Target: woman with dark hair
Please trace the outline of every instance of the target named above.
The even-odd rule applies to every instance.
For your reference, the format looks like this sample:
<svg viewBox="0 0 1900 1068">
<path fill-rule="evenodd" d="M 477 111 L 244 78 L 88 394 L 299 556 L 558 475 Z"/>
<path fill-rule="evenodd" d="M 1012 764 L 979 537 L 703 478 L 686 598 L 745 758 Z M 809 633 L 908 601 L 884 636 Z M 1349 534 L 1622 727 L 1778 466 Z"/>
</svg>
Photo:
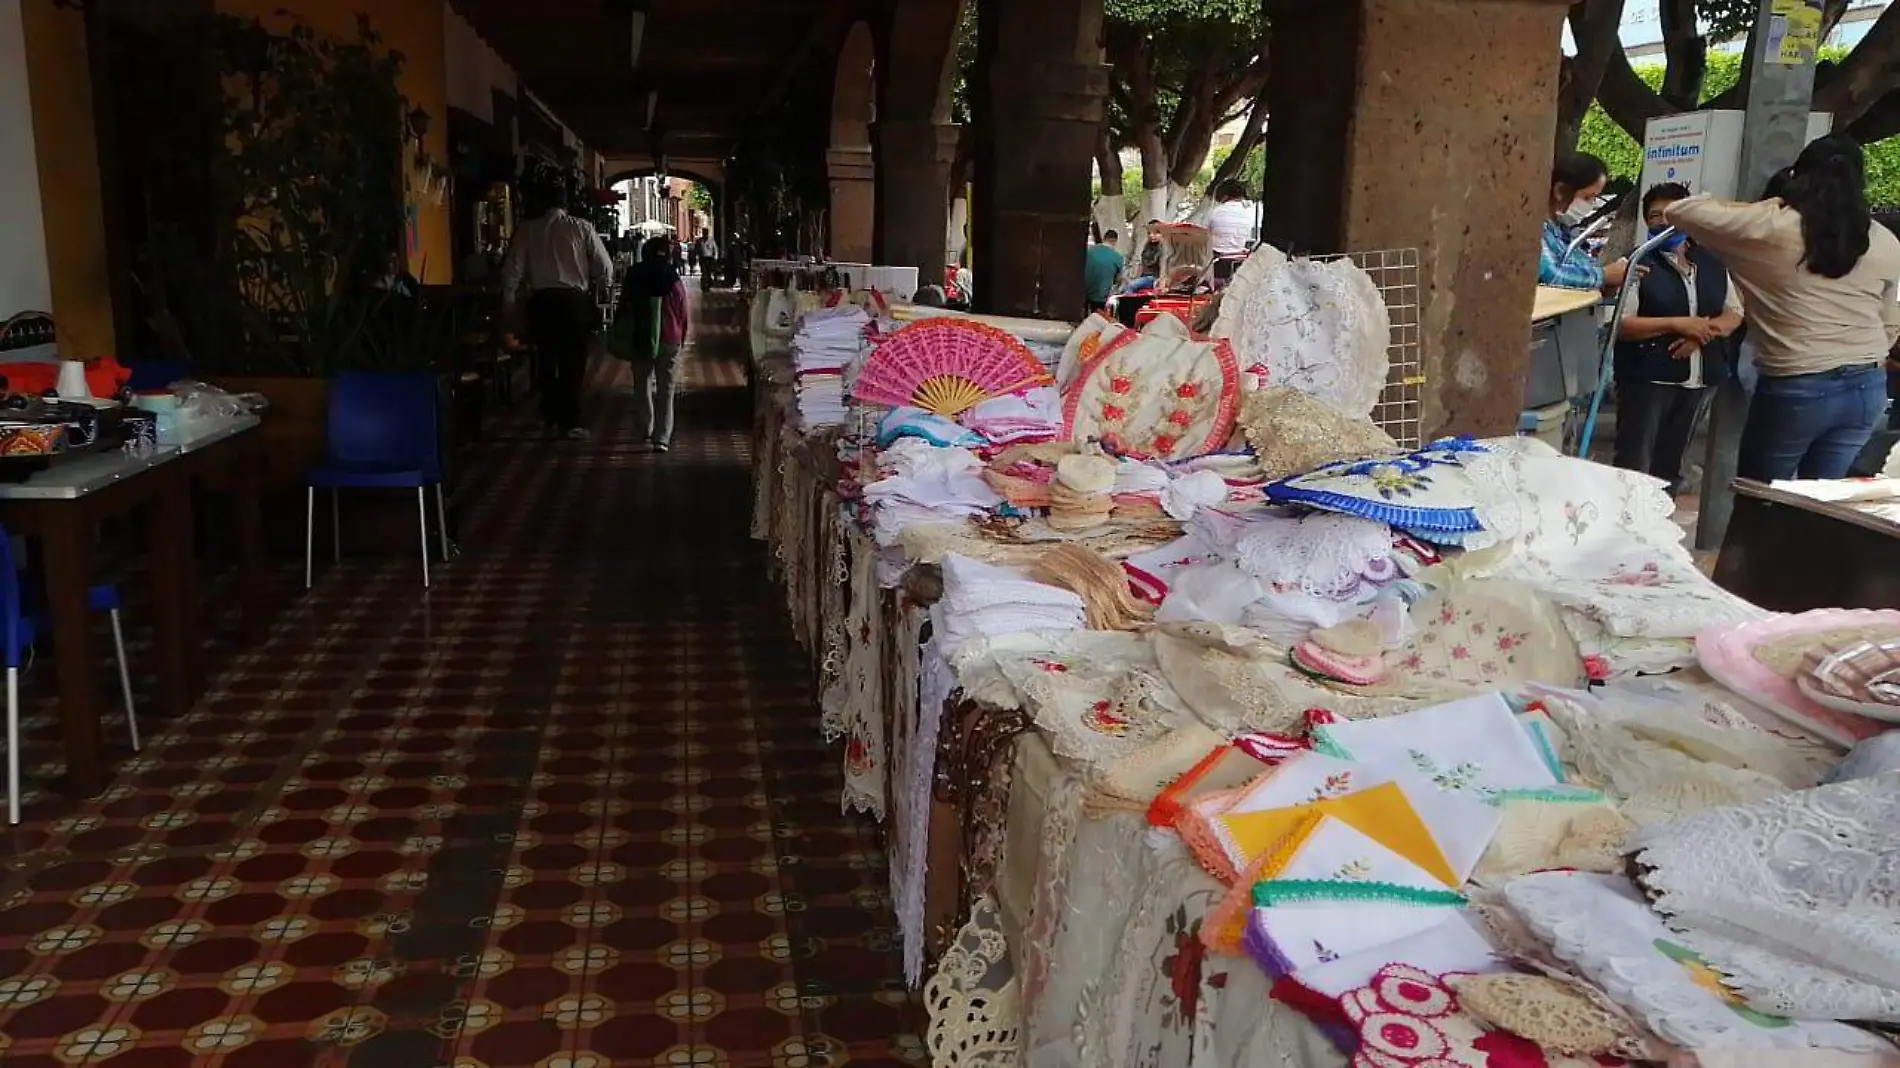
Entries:
<svg viewBox="0 0 1900 1068">
<path fill-rule="evenodd" d="M 1628 261 L 1620 260 L 1608 265 L 1600 265 L 1592 255 L 1580 248 L 1571 248 L 1575 233 L 1570 220 L 1579 210 L 1586 210 L 1603 192 L 1608 180 L 1608 170 L 1602 159 L 1581 152 L 1559 154 L 1553 165 L 1547 206 L 1548 214 L 1542 230 L 1537 282 L 1544 286 L 1589 290 L 1616 288 L 1624 282 Z"/>
<path fill-rule="evenodd" d="M 1846 135 L 1830 135 L 1809 145 L 1797 159 L 1777 198 L 1750 204 L 1730 204 L 1699 196 L 1675 203 L 1666 212 L 1667 221 L 1722 257 L 1744 297 L 1759 374 L 1741 444 L 1737 473 L 1753 480 L 1844 477 L 1888 407 L 1883 362 L 1900 334 L 1900 307 L 1895 300 L 1896 279 L 1900 279 L 1900 239 L 1872 220 L 1864 190 L 1864 156 L 1858 143 Z"/>
<path fill-rule="evenodd" d="M 544 421 L 553 431 L 581 441 L 590 436 L 581 422 L 580 395 L 590 342 L 600 325 L 597 298 L 607 292 L 613 277 L 612 259 L 591 222 L 567 214 L 565 180 L 558 170 L 544 164 L 530 172 L 523 184 L 524 210 L 532 217 L 517 229 L 503 265 L 502 295 L 508 321 L 519 321 L 523 310 L 522 291 L 526 289 L 525 326 L 537 360 Z"/>
<path fill-rule="evenodd" d="M 687 331 L 687 295 L 681 277 L 669 254 L 676 243 L 665 237 L 654 237 L 645 244 L 640 262 L 632 267 L 623 288 L 621 302 L 616 314 L 630 319 L 635 380 L 636 426 L 644 428 L 648 448 L 661 453 L 669 451 L 674 419 L 675 368 Z"/>
</svg>

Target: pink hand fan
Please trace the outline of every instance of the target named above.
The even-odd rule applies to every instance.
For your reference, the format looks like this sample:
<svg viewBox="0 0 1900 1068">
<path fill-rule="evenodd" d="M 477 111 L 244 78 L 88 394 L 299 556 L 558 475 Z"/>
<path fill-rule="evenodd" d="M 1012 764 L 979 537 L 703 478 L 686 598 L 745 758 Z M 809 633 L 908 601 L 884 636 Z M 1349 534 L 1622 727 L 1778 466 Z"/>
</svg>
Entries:
<svg viewBox="0 0 1900 1068">
<path fill-rule="evenodd" d="M 1052 377 L 1022 341 L 994 327 L 961 318 L 931 318 L 908 324 L 879 341 L 857 377 L 852 397 L 860 403 L 918 407 L 950 419 L 988 399 L 1051 383 Z"/>
</svg>

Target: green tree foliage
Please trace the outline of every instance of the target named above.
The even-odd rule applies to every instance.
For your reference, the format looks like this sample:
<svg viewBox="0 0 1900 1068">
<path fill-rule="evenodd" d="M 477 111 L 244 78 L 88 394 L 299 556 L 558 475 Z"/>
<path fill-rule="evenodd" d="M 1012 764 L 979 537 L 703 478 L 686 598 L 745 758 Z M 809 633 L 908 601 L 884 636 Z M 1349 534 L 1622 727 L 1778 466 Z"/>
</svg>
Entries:
<svg viewBox="0 0 1900 1068">
<path fill-rule="evenodd" d="M 1609 117 L 1599 105 L 1592 105 L 1584 120 L 1577 148 L 1602 158 L 1614 176 L 1635 180 L 1640 176 L 1642 161 L 1641 146 Z M 1876 205 L 1900 205 L 1900 138 L 1892 138 L 1867 145 L 1868 199 Z M 1716 52 L 1708 56 L 1708 67 L 1703 86 L 1703 100 L 1710 100 L 1735 86 L 1741 78 L 1744 57 L 1736 52 Z M 1663 65 L 1645 65 L 1635 66 L 1636 74 L 1653 89 L 1661 85 L 1665 73 Z M 1828 48 L 1822 50 L 1821 59 L 1838 61 L 1846 55 L 1846 49 Z"/>
</svg>

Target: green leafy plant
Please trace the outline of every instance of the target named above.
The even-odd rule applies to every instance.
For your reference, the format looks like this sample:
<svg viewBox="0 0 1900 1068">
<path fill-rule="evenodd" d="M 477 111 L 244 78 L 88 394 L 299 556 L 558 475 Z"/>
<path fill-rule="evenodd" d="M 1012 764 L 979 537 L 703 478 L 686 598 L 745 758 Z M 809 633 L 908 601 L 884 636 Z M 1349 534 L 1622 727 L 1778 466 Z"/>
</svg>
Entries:
<svg viewBox="0 0 1900 1068">
<path fill-rule="evenodd" d="M 1642 146 L 1611 119 L 1598 104 L 1593 104 L 1583 120 L 1577 148 L 1604 159 L 1613 176 L 1638 180 L 1642 166 Z M 1868 199 L 1878 205 L 1900 205 L 1900 138 L 1891 138 L 1866 145 Z M 1702 90 L 1704 101 L 1711 100 L 1736 85 L 1742 76 L 1744 56 L 1734 52 L 1711 52 Z M 1652 88 L 1661 86 L 1665 70 L 1659 63 L 1635 66 L 1636 74 Z M 1823 48 L 1820 59 L 1838 61 L 1845 57 L 1847 49 Z"/>
<path fill-rule="evenodd" d="M 189 360 L 199 372 L 322 376 L 342 367 L 411 369 L 420 350 L 386 333 L 376 341 L 391 295 L 382 284 L 399 273 L 404 226 L 405 100 L 396 86 L 404 57 L 385 48 L 365 16 L 352 40 L 331 39 L 300 23 L 279 34 L 253 20 L 215 13 L 171 19 L 159 31 L 163 46 L 174 49 L 172 99 L 184 102 L 172 111 L 154 110 L 155 119 L 176 127 L 147 138 L 159 188 L 199 190 L 198 203 L 180 204 L 148 199 L 148 238 L 141 250 L 138 282 L 154 332 L 173 358 Z"/>
</svg>

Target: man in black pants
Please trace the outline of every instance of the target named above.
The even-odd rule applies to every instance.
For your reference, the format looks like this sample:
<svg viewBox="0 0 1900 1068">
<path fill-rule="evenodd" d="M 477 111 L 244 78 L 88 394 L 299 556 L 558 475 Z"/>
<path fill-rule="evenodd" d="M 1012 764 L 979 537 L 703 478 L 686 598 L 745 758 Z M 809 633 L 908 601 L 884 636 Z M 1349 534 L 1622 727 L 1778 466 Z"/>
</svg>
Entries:
<svg viewBox="0 0 1900 1068">
<path fill-rule="evenodd" d="M 590 435 L 581 423 L 580 396 L 592 336 L 599 330 L 598 297 L 606 293 L 613 275 L 612 259 L 590 222 L 569 215 L 564 208 L 565 190 L 557 176 L 542 171 L 531 174 L 524 188 L 524 203 L 532 217 L 517 229 L 503 266 L 503 297 L 510 322 L 519 322 L 521 290 L 529 292 L 525 307 L 526 332 L 537 357 L 544 420 L 551 431 L 582 441 Z"/>
<path fill-rule="evenodd" d="M 1678 234 L 1644 261 L 1634 297 L 1621 321 L 1613 362 L 1618 404 L 1614 465 L 1649 474 L 1668 483 L 1672 495 L 1687 492 L 1682 459 L 1715 390 L 1735 370 L 1736 354 L 1730 338 L 1744 322 L 1741 302 L 1721 261 Z M 1665 231 L 1664 209 L 1691 194 L 1679 183 L 1662 183 L 1645 192 L 1642 208 L 1651 236 Z"/>
</svg>

